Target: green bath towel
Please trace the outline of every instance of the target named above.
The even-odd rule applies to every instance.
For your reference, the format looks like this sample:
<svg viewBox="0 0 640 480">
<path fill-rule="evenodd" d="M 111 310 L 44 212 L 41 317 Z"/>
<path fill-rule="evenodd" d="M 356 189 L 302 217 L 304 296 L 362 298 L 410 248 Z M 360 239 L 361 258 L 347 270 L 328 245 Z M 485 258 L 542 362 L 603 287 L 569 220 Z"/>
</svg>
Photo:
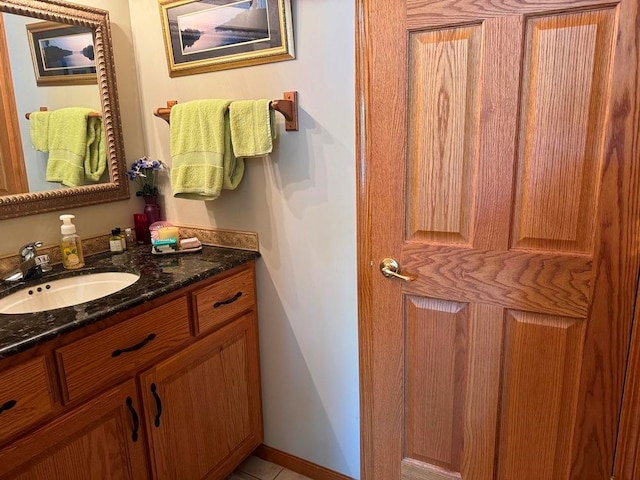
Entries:
<svg viewBox="0 0 640 480">
<path fill-rule="evenodd" d="M 44 152 L 48 152 L 49 148 L 48 145 L 49 123 L 51 112 L 47 111 L 37 111 L 30 114 L 29 121 L 30 135 L 33 147 L 37 150 Z"/>
<path fill-rule="evenodd" d="M 94 110 L 81 107 L 71 107 L 51 111 L 50 115 L 48 139 L 49 157 L 47 164 L 46 180 L 52 182 L 59 182 L 66 186 L 73 187 L 84 185 L 86 178 L 94 181 L 100 178 L 106 167 L 106 156 L 100 118 L 93 118 L 89 122 L 89 113 Z"/>
<path fill-rule="evenodd" d="M 273 150 L 273 140 L 276 136 L 274 112 L 270 108 L 270 101 L 265 99 L 258 100 L 245 100 L 232 102 L 229 108 L 230 125 L 233 150 L 236 157 L 252 157 L 268 155 Z"/>
<path fill-rule="evenodd" d="M 229 123 L 228 108 L 231 101 L 224 99 L 212 99 L 210 100 L 198 100 L 174 105 L 171 110 L 170 119 L 170 147 L 172 160 L 171 175 L 171 184 L 174 197 L 204 200 L 213 200 L 219 197 L 222 189 L 234 190 L 241 180 L 244 172 L 244 162 L 233 155 Z"/>
</svg>

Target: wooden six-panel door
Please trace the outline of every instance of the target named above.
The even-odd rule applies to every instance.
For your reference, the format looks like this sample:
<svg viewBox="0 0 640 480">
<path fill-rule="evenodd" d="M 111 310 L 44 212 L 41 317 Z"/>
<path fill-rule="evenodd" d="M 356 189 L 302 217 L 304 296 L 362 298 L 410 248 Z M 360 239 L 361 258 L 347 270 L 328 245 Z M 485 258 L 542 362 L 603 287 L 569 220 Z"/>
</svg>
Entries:
<svg viewBox="0 0 640 480">
<path fill-rule="evenodd" d="M 362 99 L 359 135 L 362 177 L 359 208 L 359 255 L 362 433 L 362 475 L 365 480 L 452 480 L 608 480 L 611 474 L 638 269 L 639 207 L 639 131 L 640 99 L 637 75 L 640 25 L 637 0 L 407 0 L 403 2 L 360 1 L 359 60 Z M 383 277 L 378 266 L 384 257 L 394 257 L 413 281 Z"/>
</svg>

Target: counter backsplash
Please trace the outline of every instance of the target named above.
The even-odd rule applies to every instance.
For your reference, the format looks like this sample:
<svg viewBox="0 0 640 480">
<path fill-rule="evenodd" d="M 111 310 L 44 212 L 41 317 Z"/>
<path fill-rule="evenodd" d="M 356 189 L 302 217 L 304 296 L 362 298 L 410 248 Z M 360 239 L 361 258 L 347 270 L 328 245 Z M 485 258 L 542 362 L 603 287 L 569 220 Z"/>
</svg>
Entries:
<svg viewBox="0 0 640 480">
<path fill-rule="evenodd" d="M 219 229 L 208 229 L 200 227 L 176 225 L 180 231 L 180 238 L 196 237 L 205 245 L 232 248 L 257 252 L 259 251 L 257 232 L 236 231 Z M 84 255 L 89 256 L 109 251 L 109 234 L 90 237 L 81 237 Z M 15 269 L 19 264 L 17 252 L 0 256 L 0 273 L 6 272 Z M 52 264 L 61 264 L 61 257 L 59 244 L 41 247 L 38 251 L 39 254 L 48 254 Z"/>
</svg>

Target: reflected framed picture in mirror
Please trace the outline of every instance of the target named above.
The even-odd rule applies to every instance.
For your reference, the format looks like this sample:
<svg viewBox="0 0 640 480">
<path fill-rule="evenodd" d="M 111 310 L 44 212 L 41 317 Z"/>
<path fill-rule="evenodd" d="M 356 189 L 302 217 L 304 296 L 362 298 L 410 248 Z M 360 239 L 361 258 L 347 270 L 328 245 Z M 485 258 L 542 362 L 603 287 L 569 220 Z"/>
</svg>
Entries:
<svg viewBox="0 0 640 480">
<path fill-rule="evenodd" d="M 97 83 L 93 34 L 91 29 L 81 26 L 61 24 L 54 22 L 45 21 L 27 24 L 28 37 L 38 86 L 93 84 Z"/>
<path fill-rule="evenodd" d="M 243 67 L 286 60 L 295 59 L 290 0 L 159 0 L 169 72 L 170 77 Z"/>
</svg>

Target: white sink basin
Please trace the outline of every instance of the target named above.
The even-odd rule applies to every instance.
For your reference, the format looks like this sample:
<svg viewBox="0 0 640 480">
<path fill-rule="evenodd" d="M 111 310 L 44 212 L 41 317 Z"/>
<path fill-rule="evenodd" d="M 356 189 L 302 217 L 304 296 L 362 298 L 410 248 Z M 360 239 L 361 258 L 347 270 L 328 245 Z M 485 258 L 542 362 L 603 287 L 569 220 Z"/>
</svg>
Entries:
<svg viewBox="0 0 640 480">
<path fill-rule="evenodd" d="M 25 287 L 18 291 L 0 299 L 0 314 L 15 314 L 32 313 L 67 307 L 98 299 L 117 292 L 135 283 L 140 277 L 135 274 L 123 272 L 102 272 L 76 276 L 49 281 L 45 281 L 39 284 Z"/>
</svg>

